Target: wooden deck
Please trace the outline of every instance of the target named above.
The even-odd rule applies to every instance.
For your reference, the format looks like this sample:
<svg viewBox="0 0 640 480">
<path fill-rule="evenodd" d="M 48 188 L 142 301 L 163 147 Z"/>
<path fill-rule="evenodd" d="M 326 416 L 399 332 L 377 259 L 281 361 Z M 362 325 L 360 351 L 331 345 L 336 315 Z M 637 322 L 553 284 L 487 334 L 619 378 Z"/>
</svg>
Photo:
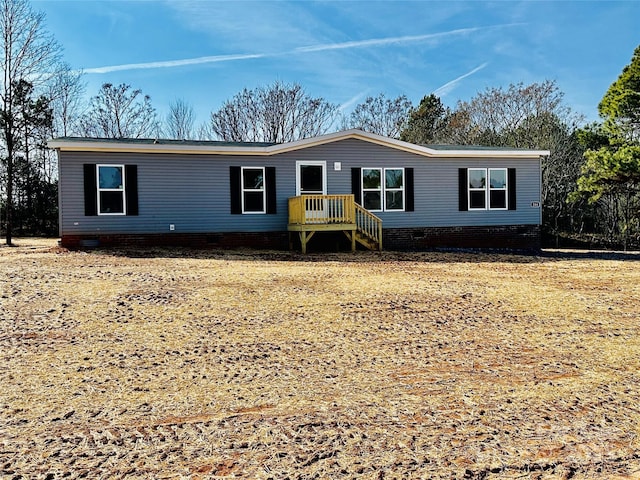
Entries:
<svg viewBox="0 0 640 480">
<path fill-rule="evenodd" d="M 360 243 L 370 250 L 382 250 L 382 221 L 356 203 L 352 194 L 348 195 L 306 195 L 289 198 L 289 221 L 288 228 L 289 232 L 298 232 L 302 248 L 302 252 L 306 254 L 306 248 L 309 241 L 317 232 L 342 231 L 351 242 L 352 251 L 356 250 L 356 242 Z"/>
</svg>

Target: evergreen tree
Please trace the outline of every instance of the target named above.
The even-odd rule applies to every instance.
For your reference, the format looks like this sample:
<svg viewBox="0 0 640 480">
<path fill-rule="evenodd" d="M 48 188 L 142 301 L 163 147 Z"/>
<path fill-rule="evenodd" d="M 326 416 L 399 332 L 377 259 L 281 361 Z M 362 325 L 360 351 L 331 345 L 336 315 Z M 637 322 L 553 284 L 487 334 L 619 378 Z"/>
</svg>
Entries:
<svg viewBox="0 0 640 480">
<path fill-rule="evenodd" d="M 401 134 L 400 139 L 411 143 L 420 144 L 438 143 L 442 140 L 443 134 L 450 112 L 442 103 L 438 96 L 431 94 L 422 98 L 418 107 L 410 111 L 406 125 Z"/>
<path fill-rule="evenodd" d="M 599 114 L 604 120 L 604 128 L 617 143 L 640 143 L 640 45 L 634 51 L 630 64 L 625 66 L 619 77 L 608 89 L 598 106 Z"/>
<path fill-rule="evenodd" d="M 582 141 L 590 143 L 590 149 L 585 152 L 585 162 L 582 168 L 582 174 L 577 183 L 577 189 L 570 199 L 574 200 L 583 195 L 588 197 L 590 203 L 607 203 L 614 206 L 610 209 L 614 214 L 613 223 L 626 250 L 631 237 L 636 234 L 640 236 L 640 46 L 635 50 L 630 64 L 625 67 L 619 77 L 608 89 L 598 107 L 600 115 L 604 121 L 601 128 L 594 127 L 584 130 L 581 134 Z"/>
</svg>

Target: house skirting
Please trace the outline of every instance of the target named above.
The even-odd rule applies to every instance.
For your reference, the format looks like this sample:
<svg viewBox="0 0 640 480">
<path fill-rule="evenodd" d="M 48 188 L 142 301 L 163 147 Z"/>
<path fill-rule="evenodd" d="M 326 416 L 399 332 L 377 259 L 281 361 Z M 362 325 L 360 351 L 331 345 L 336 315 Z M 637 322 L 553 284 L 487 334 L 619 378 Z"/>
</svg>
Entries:
<svg viewBox="0 0 640 480">
<path fill-rule="evenodd" d="M 218 248 L 225 249 L 248 247 L 246 248 L 277 249 L 286 250 L 289 246 L 288 232 L 234 233 L 183 233 L 141 234 L 108 234 L 86 235 L 61 235 L 61 246 L 73 249 L 78 248 L 111 247 L 172 247 Z"/>
<path fill-rule="evenodd" d="M 462 227 L 428 227 L 394 228 L 383 229 L 383 250 L 408 250 L 455 249 L 480 249 L 539 250 L 541 245 L 540 225 L 511 225 L 507 226 Z M 289 232 L 284 232 L 236 233 L 184 233 L 130 234 L 62 235 L 61 245 L 68 248 L 119 247 L 140 247 L 175 246 L 205 248 L 251 248 L 285 250 L 289 248 Z M 351 250 L 343 235 L 334 235 L 335 232 L 322 233 L 309 244 L 309 251 L 324 251 Z M 294 248 L 299 249 L 299 242 L 294 242 Z"/>
<path fill-rule="evenodd" d="M 385 250 L 409 250 L 454 249 L 491 249 L 535 251 L 540 249 L 541 245 L 540 225 L 510 225 L 508 226 L 486 226 L 403 228 L 383 229 L 383 245 Z"/>
</svg>

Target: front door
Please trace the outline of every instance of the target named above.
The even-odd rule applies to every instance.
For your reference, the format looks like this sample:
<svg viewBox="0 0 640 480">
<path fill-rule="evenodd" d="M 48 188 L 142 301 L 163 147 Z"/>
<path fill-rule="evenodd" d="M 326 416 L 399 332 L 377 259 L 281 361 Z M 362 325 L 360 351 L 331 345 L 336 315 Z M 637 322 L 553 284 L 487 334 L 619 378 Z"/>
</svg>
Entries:
<svg viewBox="0 0 640 480">
<path fill-rule="evenodd" d="M 322 162 L 318 161 L 314 162 L 301 162 L 297 162 L 297 195 L 322 195 L 326 194 L 326 162 Z"/>
<path fill-rule="evenodd" d="M 322 161 L 299 161 L 296 163 L 297 169 L 296 180 L 296 194 L 313 196 L 318 195 L 326 195 L 326 162 Z M 305 207 L 306 219 L 308 223 L 318 222 L 323 223 L 325 215 L 325 207 L 323 198 L 311 197 L 305 203 Z"/>
</svg>

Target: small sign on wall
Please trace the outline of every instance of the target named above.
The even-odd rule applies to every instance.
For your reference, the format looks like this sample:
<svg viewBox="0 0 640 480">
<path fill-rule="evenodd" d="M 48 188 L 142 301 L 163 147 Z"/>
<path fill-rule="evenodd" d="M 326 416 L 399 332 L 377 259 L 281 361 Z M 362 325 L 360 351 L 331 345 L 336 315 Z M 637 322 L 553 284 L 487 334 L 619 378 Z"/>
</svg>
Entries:
<svg viewBox="0 0 640 480">
<path fill-rule="evenodd" d="M 540 202 L 538 201 L 534 201 L 532 202 L 531 203 L 531 207 L 534 208 L 540 208 Z"/>
<path fill-rule="evenodd" d="M 341 162 L 334 162 L 334 171 L 341 171 Z"/>
</svg>

